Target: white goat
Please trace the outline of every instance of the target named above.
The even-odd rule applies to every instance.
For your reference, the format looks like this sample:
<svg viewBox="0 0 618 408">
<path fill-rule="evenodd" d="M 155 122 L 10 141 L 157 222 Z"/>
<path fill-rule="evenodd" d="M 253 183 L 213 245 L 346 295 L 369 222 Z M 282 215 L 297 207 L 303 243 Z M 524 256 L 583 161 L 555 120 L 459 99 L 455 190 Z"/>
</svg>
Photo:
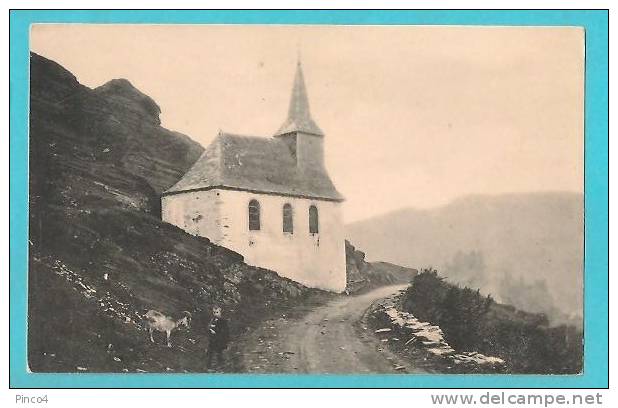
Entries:
<svg viewBox="0 0 618 408">
<path fill-rule="evenodd" d="M 150 337 L 150 341 L 154 343 L 154 340 L 152 334 L 154 330 L 165 332 L 167 340 L 167 346 L 171 348 L 170 339 L 171 332 L 176 329 L 181 325 L 183 325 L 188 329 L 190 328 L 191 314 L 187 311 L 183 311 L 183 317 L 177 320 L 171 318 L 156 310 L 149 310 L 144 316 Z"/>
</svg>

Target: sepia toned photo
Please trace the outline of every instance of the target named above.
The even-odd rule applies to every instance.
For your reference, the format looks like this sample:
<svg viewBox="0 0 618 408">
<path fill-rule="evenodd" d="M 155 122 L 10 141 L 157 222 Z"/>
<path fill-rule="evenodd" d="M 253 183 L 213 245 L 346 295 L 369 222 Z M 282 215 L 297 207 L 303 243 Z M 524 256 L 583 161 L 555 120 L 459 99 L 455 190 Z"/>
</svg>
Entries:
<svg viewBox="0 0 618 408">
<path fill-rule="evenodd" d="M 33 24 L 30 29 L 29 172 L 28 369 L 34 373 L 441 374 L 582 374 L 584 353 L 584 29 L 576 27 L 269 25 L 157 25 Z"/>
</svg>

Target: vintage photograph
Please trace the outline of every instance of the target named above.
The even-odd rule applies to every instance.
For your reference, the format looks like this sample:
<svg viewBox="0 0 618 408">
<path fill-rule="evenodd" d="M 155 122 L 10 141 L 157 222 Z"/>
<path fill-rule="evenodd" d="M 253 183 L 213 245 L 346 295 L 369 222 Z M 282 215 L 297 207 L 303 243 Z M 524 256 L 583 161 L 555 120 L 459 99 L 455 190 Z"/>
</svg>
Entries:
<svg viewBox="0 0 618 408">
<path fill-rule="evenodd" d="M 33 373 L 134 373 L 435 374 L 582 374 L 583 363 L 584 161 L 584 29 L 576 27 L 473 26 L 34 24 L 30 28 L 28 368 Z"/>
</svg>

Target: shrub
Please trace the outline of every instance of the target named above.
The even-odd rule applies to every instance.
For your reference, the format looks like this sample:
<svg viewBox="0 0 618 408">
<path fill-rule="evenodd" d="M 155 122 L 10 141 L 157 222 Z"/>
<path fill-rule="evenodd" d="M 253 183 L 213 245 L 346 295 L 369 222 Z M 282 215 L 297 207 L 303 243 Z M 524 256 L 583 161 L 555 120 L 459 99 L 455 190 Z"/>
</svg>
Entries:
<svg viewBox="0 0 618 408">
<path fill-rule="evenodd" d="M 496 304 L 490 296 L 481 296 L 480 291 L 465 287 L 461 287 L 445 282 L 435 269 L 428 268 L 416 276 L 402 297 L 402 309 L 413 314 L 420 320 L 427 321 L 440 326 L 446 339 L 452 347 L 459 351 L 475 351 L 500 357 L 506 361 L 511 372 L 522 373 L 547 373 L 564 374 L 581 372 L 583 351 L 583 332 L 572 326 L 550 327 L 546 316 L 542 314 L 534 314 L 518 310 L 512 306 Z"/>
</svg>

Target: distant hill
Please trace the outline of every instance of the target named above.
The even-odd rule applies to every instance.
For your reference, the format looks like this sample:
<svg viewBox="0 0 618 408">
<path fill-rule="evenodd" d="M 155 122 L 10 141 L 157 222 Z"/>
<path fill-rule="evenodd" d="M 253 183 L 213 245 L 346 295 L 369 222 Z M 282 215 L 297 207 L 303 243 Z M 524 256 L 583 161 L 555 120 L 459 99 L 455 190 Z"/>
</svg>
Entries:
<svg viewBox="0 0 618 408">
<path fill-rule="evenodd" d="M 451 281 L 482 289 L 501 301 L 531 312 L 544 312 L 555 322 L 567 321 L 582 314 L 583 210 L 583 196 L 576 193 L 549 192 L 545 193 L 509 194 L 494 196 L 467 196 L 442 207 L 428 210 L 405 209 L 350 224 L 346 228 L 347 238 L 365 250 L 368 260 L 381 260 L 416 268 L 434 266 Z"/>
<path fill-rule="evenodd" d="M 158 104 L 123 79 L 115 79 L 94 90 L 81 85 L 71 73 L 56 63 L 36 54 L 31 54 L 30 145 L 30 237 L 28 345 L 29 368 L 35 372 L 87 371 L 91 372 L 154 371 L 161 372 L 204 371 L 203 353 L 205 320 L 212 304 L 220 304 L 230 318 L 233 337 L 239 335 L 253 322 L 271 313 L 284 303 L 291 304 L 314 292 L 271 271 L 246 265 L 241 255 L 189 234 L 160 220 L 160 193 L 176 182 L 201 154 L 204 148 L 186 136 L 160 127 Z M 193 312 L 194 326 L 191 331 L 172 334 L 173 349 L 148 343 L 141 316 L 151 307 L 175 317 L 185 310 Z"/>
</svg>

